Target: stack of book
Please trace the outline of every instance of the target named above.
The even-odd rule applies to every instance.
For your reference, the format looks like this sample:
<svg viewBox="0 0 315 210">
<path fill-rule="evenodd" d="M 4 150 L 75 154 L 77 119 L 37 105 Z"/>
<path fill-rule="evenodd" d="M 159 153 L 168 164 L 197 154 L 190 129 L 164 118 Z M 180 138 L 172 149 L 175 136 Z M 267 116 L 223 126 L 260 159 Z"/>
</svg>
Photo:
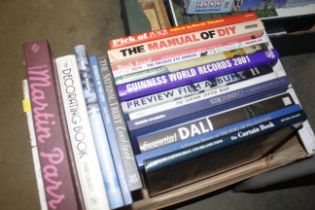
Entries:
<svg viewBox="0 0 315 210">
<path fill-rule="evenodd" d="M 192 194 L 197 191 L 175 191 L 186 187 L 260 159 L 283 145 L 293 137 L 302 139 L 309 156 L 314 151 L 306 143 L 315 142 L 313 132 L 310 127 L 305 114 L 278 59 L 279 55 L 270 43 L 264 31 L 264 26 L 253 12 L 229 17 L 195 23 L 111 40 L 108 55 L 102 57 L 88 56 L 85 45 L 77 45 L 69 55 L 54 58 L 51 53 L 47 39 L 23 44 L 27 80 L 23 81 L 24 98 L 23 105 L 27 116 L 31 139 L 34 164 L 42 209 L 115 209 L 128 206 L 132 208 L 155 208 L 178 202 L 170 196 L 162 197 L 169 192 L 182 199 L 192 197 L 182 194 L 188 192 Z M 192 189 L 203 189 L 195 185 Z M 173 200 L 165 203 L 168 198 Z"/>
<path fill-rule="evenodd" d="M 262 22 L 251 12 L 179 26 L 164 30 L 149 32 L 111 40 L 108 54 L 120 102 L 125 118 L 139 169 L 143 172 L 150 196 L 155 196 L 196 182 L 258 159 L 283 144 L 288 138 L 301 129 L 308 129 L 303 124 L 307 124 L 305 114 L 298 101 L 279 59 L 278 53 L 272 46 L 265 32 Z"/>
</svg>

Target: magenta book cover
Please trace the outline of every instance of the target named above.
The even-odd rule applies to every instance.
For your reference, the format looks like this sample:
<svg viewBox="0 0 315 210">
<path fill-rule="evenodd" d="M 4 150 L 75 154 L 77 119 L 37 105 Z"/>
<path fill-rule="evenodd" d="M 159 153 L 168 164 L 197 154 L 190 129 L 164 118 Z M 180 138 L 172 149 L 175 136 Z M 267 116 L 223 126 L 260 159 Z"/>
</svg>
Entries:
<svg viewBox="0 0 315 210">
<path fill-rule="evenodd" d="M 25 43 L 23 46 L 26 73 L 29 84 L 30 97 L 36 137 L 42 173 L 48 208 L 51 209 L 80 209 L 78 202 L 77 192 L 75 186 L 71 167 L 71 163 L 67 153 L 66 139 L 61 117 L 54 74 L 53 69 L 49 45 L 47 40 Z"/>
</svg>

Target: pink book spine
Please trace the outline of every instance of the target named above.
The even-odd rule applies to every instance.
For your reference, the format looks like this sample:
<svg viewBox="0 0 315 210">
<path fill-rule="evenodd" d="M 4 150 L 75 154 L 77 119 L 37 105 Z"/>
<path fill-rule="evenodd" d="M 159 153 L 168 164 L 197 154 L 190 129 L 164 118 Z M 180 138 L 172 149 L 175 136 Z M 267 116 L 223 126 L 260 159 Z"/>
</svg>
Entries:
<svg viewBox="0 0 315 210">
<path fill-rule="evenodd" d="M 233 39 L 226 40 L 224 41 L 205 44 L 201 46 L 192 46 L 184 50 L 178 51 L 174 51 L 167 53 L 160 54 L 149 56 L 151 55 L 141 58 L 135 59 L 118 64 L 112 64 L 111 67 L 114 77 L 117 77 L 143 71 L 174 63 L 178 63 L 187 60 L 191 60 L 205 55 L 203 54 L 209 55 L 208 51 L 213 50 L 211 54 L 216 54 L 218 48 L 225 46 L 232 45 L 233 46 L 242 42 L 250 42 L 248 41 L 254 42 L 261 38 L 261 33 L 257 34 L 253 34 L 249 36 L 244 36 Z M 258 37 L 257 39 L 253 39 L 253 37 Z"/>
<path fill-rule="evenodd" d="M 62 122 L 60 106 L 58 100 L 58 94 L 55 83 L 56 84 L 49 46 L 47 40 L 43 40 L 23 44 L 26 73 L 29 84 L 29 89 L 35 132 L 39 155 L 46 197 L 48 208 L 53 210 L 60 209 L 81 209 L 79 202 L 77 190 L 75 186 L 73 170 L 71 161 L 70 161 L 65 132 Z"/>
</svg>

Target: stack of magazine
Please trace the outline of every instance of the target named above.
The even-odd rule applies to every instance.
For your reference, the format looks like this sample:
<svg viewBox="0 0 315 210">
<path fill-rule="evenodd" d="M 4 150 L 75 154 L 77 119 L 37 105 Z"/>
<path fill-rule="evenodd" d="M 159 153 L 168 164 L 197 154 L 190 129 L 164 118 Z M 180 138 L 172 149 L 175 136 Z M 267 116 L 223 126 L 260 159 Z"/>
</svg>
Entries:
<svg viewBox="0 0 315 210">
<path fill-rule="evenodd" d="M 42 209 L 115 209 L 127 206 L 137 208 L 135 204 L 141 197 L 149 199 L 193 184 L 260 159 L 280 147 L 295 135 L 302 141 L 308 155 L 312 155 L 315 138 L 306 116 L 280 62 L 277 50 L 273 48 L 264 30 L 264 26 L 254 13 L 250 12 L 176 27 L 129 36 L 111 40 L 108 55 L 100 57 L 89 56 L 84 45 L 78 45 L 67 55 L 55 58 L 51 54 L 47 39 L 23 44 L 27 80 L 23 81 L 24 98 L 23 106 L 27 116 L 31 139 L 34 164 Z"/>
</svg>

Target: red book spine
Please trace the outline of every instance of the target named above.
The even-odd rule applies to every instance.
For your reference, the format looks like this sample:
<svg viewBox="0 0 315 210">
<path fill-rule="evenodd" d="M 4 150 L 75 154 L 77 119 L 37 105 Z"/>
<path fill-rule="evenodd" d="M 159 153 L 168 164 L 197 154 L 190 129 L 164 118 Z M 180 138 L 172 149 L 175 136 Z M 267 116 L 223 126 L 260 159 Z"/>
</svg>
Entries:
<svg viewBox="0 0 315 210">
<path fill-rule="evenodd" d="M 109 43 L 110 49 L 114 49 L 133 45 L 142 43 L 159 39 L 164 38 L 170 37 L 182 34 L 194 32 L 201 30 L 209 29 L 229 25 L 249 21 L 258 19 L 255 12 L 249 12 L 247 13 L 239 14 L 225 17 L 188 24 L 183 25 L 174 27 L 168 29 L 156 30 L 151 32 L 147 32 L 139 34 L 124 37 L 110 40 Z"/>
<path fill-rule="evenodd" d="M 137 45 L 133 45 L 128 47 L 116 49 L 112 49 L 108 51 L 108 55 L 111 65 L 115 64 L 119 64 L 124 62 L 130 60 L 151 56 L 158 54 L 162 55 L 174 51 L 181 52 L 179 51 L 186 50 L 192 47 L 198 47 L 206 44 L 213 43 L 217 43 L 244 36 L 251 36 L 255 34 L 259 34 L 262 35 L 264 31 L 264 26 L 261 20 L 257 19 L 258 20 L 249 21 L 221 27 L 210 29 L 203 30 L 191 33 L 181 34 L 181 35 L 160 39 L 153 41 L 147 42 Z"/>
<path fill-rule="evenodd" d="M 75 186 L 74 173 L 69 155 L 65 131 L 62 122 L 60 105 L 58 101 L 58 93 L 56 88 L 55 73 L 53 69 L 49 45 L 47 40 L 26 43 L 23 45 L 26 73 L 29 84 L 30 97 L 36 138 L 40 160 L 41 167 L 47 203 L 49 209 L 81 209 L 79 202 L 78 192 Z"/>
</svg>

